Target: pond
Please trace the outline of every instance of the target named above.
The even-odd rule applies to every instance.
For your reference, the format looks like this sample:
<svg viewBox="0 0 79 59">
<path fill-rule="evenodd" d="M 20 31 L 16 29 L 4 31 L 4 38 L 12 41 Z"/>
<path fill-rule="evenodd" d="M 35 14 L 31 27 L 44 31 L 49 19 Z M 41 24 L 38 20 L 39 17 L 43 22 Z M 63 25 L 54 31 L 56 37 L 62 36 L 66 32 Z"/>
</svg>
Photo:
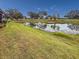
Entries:
<svg viewBox="0 0 79 59">
<path fill-rule="evenodd" d="M 33 26 L 33 28 L 41 29 L 41 30 L 47 31 L 47 32 L 63 32 L 68 34 L 79 34 L 79 25 L 73 25 L 73 24 L 45 24 L 45 23 L 41 23 L 39 22 L 39 23 L 35 23 L 35 25 L 34 24 L 31 24 Z M 28 23 L 27 24 L 28 24 Z M 29 23 L 30 24 L 30 23 Z M 33 25 L 34 25 L 34 26 Z"/>
<path fill-rule="evenodd" d="M 66 24 L 47 24 L 47 27 L 43 30 L 50 32 L 62 32 L 70 34 L 79 34 L 79 25 Z"/>
</svg>

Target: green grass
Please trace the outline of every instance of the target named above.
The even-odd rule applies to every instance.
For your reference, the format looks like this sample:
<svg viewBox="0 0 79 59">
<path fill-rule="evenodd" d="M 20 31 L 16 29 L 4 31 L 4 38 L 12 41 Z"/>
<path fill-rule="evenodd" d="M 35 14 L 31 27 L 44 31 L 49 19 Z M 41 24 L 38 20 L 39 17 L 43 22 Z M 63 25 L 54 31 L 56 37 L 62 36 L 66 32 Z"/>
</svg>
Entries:
<svg viewBox="0 0 79 59">
<path fill-rule="evenodd" d="M 36 22 L 47 23 L 45 24 L 50 23 L 54 23 L 67 24 L 79 24 L 79 19 L 67 19 L 63 18 L 65 19 L 57 19 L 55 22 L 52 18 L 52 20 L 48 19 L 24 19 L 24 21 L 18 21 L 21 22 L 27 22 L 38 23 Z"/>
<path fill-rule="evenodd" d="M 23 23 L 27 22 L 36 23 L 40 22 L 43 23 L 47 23 L 45 24 L 49 23 L 54 24 L 52 23 L 61 24 L 72 24 L 79 25 L 79 19 L 68 19 L 64 18 L 62 19 L 61 17 L 60 19 L 56 19 L 54 22 L 54 19 L 22 19 L 18 21 L 15 22 L 19 23 Z"/>
<path fill-rule="evenodd" d="M 50 33 L 43 31 L 31 28 L 32 27 L 25 26 L 21 24 L 12 22 L 11 22 L 4 28 L 0 29 L 0 59 L 79 59 L 79 37 L 78 37 L 79 35 L 70 35 L 62 33 Z"/>
</svg>

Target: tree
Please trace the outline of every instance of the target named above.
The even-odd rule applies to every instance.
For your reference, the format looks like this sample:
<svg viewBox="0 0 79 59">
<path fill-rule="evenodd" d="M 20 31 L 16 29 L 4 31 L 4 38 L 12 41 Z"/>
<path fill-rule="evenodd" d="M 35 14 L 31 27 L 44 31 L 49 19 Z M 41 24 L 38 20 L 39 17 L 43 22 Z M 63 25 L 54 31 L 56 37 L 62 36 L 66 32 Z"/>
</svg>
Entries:
<svg viewBox="0 0 79 59">
<path fill-rule="evenodd" d="M 61 18 L 60 17 L 59 13 L 55 12 L 53 15 L 54 20 L 59 19 L 57 18 Z"/>
<path fill-rule="evenodd" d="M 3 11 L 4 10 L 0 9 L 0 23 L 2 23 Z"/>
<path fill-rule="evenodd" d="M 44 11 L 34 12 L 30 11 L 29 13 L 28 11 L 28 16 L 30 16 L 30 18 L 38 19 L 39 18 L 43 18 L 48 15 L 46 11 Z"/>
<path fill-rule="evenodd" d="M 28 16 L 30 16 L 30 18 L 37 19 L 39 18 L 39 14 L 35 12 L 31 12 L 33 11 L 29 12 L 28 11 Z"/>
<path fill-rule="evenodd" d="M 20 12 L 16 9 L 7 9 L 9 10 L 5 10 L 5 16 L 6 18 L 17 19 L 23 18 L 23 16 L 21 12 Z"/>
<path fill-rule="evenodd" d="M 64 17 L 65 17 L 73 19 L 78 19 L 79 17 L 79 10 L 72 10 L 68 12 Z"/>
<path fill-rule="evenodd" d="M 45 11 L 39 11 L 38 13 L 40 18 L 43 18 L 47 16 L 49 14 Z"/>
</svg>

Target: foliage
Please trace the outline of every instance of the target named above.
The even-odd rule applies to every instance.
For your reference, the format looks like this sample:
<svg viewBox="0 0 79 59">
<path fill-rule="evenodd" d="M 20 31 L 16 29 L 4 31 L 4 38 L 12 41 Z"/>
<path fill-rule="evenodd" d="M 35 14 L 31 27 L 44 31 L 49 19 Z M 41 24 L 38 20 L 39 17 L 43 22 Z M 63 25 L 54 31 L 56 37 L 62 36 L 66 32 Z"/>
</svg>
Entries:
<svg viewBox="0 0 79 59">
<path fill-rule="evenodd" d="M 32 12 L 28 12 L 28 14 L 30 17 L 31 18 L 38 19 L 39 18 L 43 19 L 45 15 L 46 16 L 47 16 L 47 12 L 45 11 L 34 12 L 30 11 Z"/>
<path fill-rule="evenodd" d="M 37 19 L 39 18 L 39 14 L 35 12 L 28 12 L 28 16 L 29 14 L 30 18 Z"/>
<path fill-rule="evenodd" d="M 2 23 L 2 21 L 3 11 L 4 10 L 0 9 L 0 23 Z"/>
<path fill-rule="evenodd" d="M 64 16 L 70 18 L 75 19 L 79 19 L 79 10 L 72 10 L 68 12 L 67 15 Z"/>
<path fill-rule="evenodd" d="M 43 19 L 45 15 L 46 17 L 48 15 L 47 11 L 39 11 L 38 14 L 39 14 L 39 18 Z"/>
<path fill-rule="evenodd" d="M 7 9 L 9 10 L 5 10 L 5 16 L 6 18 L 17 19 L 23 18 L 23 16 L 21 12 L 20 12 L 16 9 Z"/>
</svg>

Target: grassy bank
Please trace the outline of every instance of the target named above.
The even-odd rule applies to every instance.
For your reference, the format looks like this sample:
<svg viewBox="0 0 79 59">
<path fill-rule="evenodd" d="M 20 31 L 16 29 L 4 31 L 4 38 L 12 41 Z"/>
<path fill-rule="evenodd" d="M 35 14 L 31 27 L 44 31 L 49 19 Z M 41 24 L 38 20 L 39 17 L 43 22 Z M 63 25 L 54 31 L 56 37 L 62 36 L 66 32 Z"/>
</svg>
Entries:
<svg viewBox="0 0 79 59">
<path fill-rule="evenodd" d="M 21 19 L 20 21 L 16 21 L 16 22 L 23 23 L 27 22 L 36 23 L 40 22 L 43 23 L 47 23 L 45 24 L 50 23 L 54 23 L 67 24 L 78 24 L 79 26 L 79 19 L 68 19 L 62 18 L 64 19 L 58 19 L 54 21 L 54 19 Z"/>
<path fill-rule="evenodd" d="M 24 25 L 12 22 L 11 22 L 4 28 L 0 29 L 0 59 L 79 59 L 79 37 L 78 37 L 79 35 L 70 35 L 62 33 L 50 33 L 35 29 L 31 28 L 32 27 L 24 26 Z"/>
</svg>

